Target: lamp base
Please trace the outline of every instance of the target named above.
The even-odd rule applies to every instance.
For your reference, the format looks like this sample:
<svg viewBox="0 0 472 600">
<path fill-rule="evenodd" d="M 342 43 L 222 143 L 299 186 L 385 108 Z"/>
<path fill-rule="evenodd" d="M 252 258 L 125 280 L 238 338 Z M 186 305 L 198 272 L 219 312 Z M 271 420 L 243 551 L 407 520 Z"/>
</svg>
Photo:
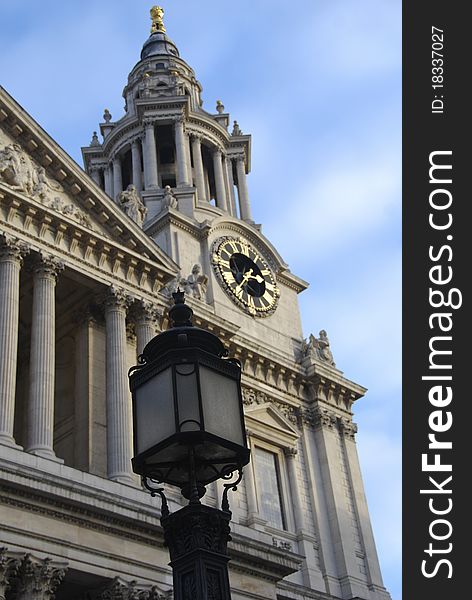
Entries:
<svg viewBox="0 0 472 600">
<path fill-rule="evenodd" d="M 220 510 L 200 504 L 190 504 L 176 512 L 162 517 L 161 522 L 164 530 L 165 542 L 169 549 L 171 560 L 170 566 L 173 570 L 174 600 L 231 600 L 228 572 L 227 542 L 231 539 L 229 523 L 231 518 L 231 512 Z"/>
</svg>

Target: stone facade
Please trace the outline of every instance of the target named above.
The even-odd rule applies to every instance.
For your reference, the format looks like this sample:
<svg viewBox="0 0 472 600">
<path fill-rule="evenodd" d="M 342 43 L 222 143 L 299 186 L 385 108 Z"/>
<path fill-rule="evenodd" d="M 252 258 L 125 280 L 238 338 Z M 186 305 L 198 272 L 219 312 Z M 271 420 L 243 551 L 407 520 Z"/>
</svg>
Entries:
<svg viewBox="0 0 472 600">
<path fill-rule="evenodd" d="M 366 390 L 345 377 L 335 364 L 326 331 L 303 340 L 297 296 L 308 284 L 291 273 L 279 254 L 252 219 L 246 176 L 250 170 L 251 138 L 235 124 L 229 132 L 230 118 L 219 101 L 213 114 L 202 107 L 200 82 L 157 20 L 124 89 L 126 114 L 116 122 L 106 109 L 100 132 L 83 151 L 86 174 L 4 91 L 0 90 L 0 471 L 0 599 L 156 599 L 172 597 L 172 577 L 160 522 L 160 502 L 144 491 L 131 469 L 132 429 L 127 373 L 148 341 L 166 326 L 170 294 L 180 285 L 195 313 L 194 323 L 217 334 L 243 366 L 243 393 L 248 435 L 253 457 L 231 502 L 230 582 L 233 598 L 389 600 L 380 572 L 356 451 L 352 406 Z M 273 462 L 276 488 L 267 501 L 264 477 L 255 457 Z M 221 503 L 222 485 L 210 484 L 204 502 L 217 508 Z M 167 489 L 171 512 L 183 503 L 175 489 Z M 216 255 L 223 239 L 234 249 L 232 256 Z M 275 501 L 280 523 L 269 517 Z"/>
</svg>

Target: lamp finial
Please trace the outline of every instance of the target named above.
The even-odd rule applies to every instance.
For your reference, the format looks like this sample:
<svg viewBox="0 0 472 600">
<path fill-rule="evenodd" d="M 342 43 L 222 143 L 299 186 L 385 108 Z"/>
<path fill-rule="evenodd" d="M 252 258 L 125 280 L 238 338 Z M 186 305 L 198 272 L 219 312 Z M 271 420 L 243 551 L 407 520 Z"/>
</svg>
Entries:
<svg viewBox="0 0 472 600">
<path fill-rule="evenodd" d="M 171 294 L 174 300 L 174 304 L 169 311 L 169 315 L 171 322 L 171 327 L 192 327 L 193 325 L 192 321 L 193 311 L 185 302 L 185 293 L 178 288 L 177 291 Z"/>
</svg>

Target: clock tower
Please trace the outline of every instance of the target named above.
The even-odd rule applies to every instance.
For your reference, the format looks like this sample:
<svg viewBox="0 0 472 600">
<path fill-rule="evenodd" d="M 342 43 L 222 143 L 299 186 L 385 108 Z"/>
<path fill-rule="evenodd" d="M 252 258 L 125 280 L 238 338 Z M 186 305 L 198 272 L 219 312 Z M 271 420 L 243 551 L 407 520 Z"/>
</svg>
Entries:
<svg viewBox="0 0 472 600">
<path fill-rule="evenodd" d="M 82 149 L 86 170 L 111 198 L 129 212 L 130 196 L 142 203 L 145 216 L 142 225 L 144 232 L 180 266 L 179 276 L 161 291 L 169 295 L 178 285 L 206 311 L 237 329 L 242 338 L 263 341 L 291 358 L 295 357 L 303 338 L 296 295 L 307 287 L 307 283 L 292 274 L 277 251 L 261 232 L 261 226 L 254 223 L 246 176 L 251 170 L 251 136 L 242 132 L 236 120 L 232 122 L 221 101 L 217 101 L 214 111 L 208 111 L 201 100 L 202 87 L 193 70 L 181 56 L 176 45 L 169 37 L 164 26 L 162 9 L 154 7 L 151 12 L 151 34 L 143 46 L 140 59 L 131 71 L 124 89 L 125 115 L 114 121 L 107 109 L 100 127 L 102 142 L 95 133 L 89 146 Z"/>
</svg>

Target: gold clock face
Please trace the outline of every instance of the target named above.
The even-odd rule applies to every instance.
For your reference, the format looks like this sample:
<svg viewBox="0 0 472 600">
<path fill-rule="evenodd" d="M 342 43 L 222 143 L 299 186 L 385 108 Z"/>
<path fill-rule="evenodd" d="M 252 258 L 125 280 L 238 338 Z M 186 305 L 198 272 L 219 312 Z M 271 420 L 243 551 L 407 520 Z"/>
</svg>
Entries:
<svg viewBox="0 0 472 600">
<path fill-rule="evenodd" d="M 259 252 L 243 239 L 226 237 L 218 240 L 214 243 L 212 254 L 212 263 L 216 274 L 223 288 L 238 306 L 253 316 L 267 316 L 275 310 L 280 294 L 273 275 L 266 262 Z"/>
</svg>

